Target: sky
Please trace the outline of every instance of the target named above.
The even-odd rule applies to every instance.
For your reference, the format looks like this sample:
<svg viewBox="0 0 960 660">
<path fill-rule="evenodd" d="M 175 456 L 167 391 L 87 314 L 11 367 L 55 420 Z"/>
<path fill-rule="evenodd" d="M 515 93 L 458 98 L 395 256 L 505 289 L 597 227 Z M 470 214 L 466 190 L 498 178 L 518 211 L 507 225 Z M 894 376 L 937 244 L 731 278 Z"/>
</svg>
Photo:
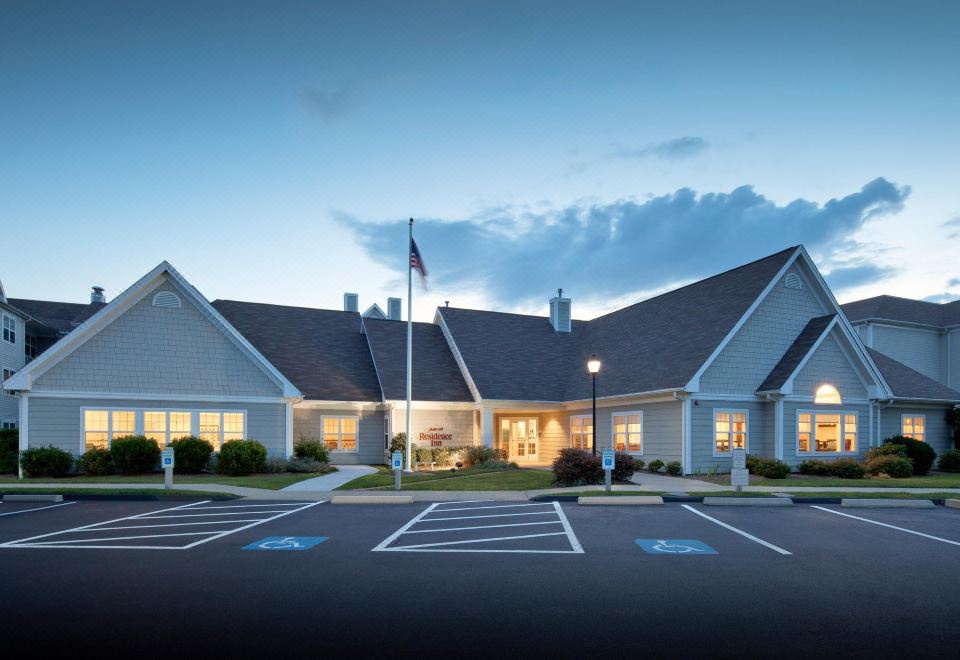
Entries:
<svg viewBox="0 0 960 660">
<path fill-rule="evenodd" d="M 390 296 L 406 297 L 407 217 L 429 271 L 429 289 L 414 288 L 414 319 L 429 321 L 438 304 L 543 314 L 558 287 L 573 299 L 574 317 L 587 318 L 794 245 L 804 243 L 841 302 L 884 293 L 940 301 L 960 298 L 960 48 L 956 36 L 960 5 L 955 2 L 381 2 L 100 2 L 0 2 L 0 224 L 3 238 L 0 277 L 8 296 L 83 302 L 95 283 L 113 297 L 166 258 L 210 300 L 220 298 L 339 309 L 344 291 L 359 292 L 361 310 Z"/>
</svg>

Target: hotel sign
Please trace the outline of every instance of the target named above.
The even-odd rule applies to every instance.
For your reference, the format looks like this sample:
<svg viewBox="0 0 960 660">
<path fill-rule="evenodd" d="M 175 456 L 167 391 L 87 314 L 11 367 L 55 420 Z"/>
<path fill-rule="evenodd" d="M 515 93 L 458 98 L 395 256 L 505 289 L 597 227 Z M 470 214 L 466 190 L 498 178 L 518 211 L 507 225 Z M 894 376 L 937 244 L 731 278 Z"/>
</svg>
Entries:
<svg viewBox="0 0 960 660">
<path fill-rule="evenodd" d="M 442 426 L 435 426 L 419 433 L 419 442 L 424 443 L 429 442 L 433 446 L 442 446 L 444 442 L 451 442 L 453 439 L 453 433 L 446 432 Z"/>
</svg>

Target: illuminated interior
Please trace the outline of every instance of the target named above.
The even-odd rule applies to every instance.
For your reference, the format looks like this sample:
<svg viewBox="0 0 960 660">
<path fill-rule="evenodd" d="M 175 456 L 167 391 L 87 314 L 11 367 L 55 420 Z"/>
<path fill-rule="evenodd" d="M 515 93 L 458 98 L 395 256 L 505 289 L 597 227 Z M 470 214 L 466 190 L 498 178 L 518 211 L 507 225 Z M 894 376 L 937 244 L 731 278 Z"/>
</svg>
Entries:
<svg viewBox="0 0 960 660">
<path fill-rule="evenodd" d="M 815 399 L 815 404 L 841 404 L 842 402 L 841 397 L 837 389 L 833 385 L 825 384 L 819 387 L 816 392 Z"/>
</svg>

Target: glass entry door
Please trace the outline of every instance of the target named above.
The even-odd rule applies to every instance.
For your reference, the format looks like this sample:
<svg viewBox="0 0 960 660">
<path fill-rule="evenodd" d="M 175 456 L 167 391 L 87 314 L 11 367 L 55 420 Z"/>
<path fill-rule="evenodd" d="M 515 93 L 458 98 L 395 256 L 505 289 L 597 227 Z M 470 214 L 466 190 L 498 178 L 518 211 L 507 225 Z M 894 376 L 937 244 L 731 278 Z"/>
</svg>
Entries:
<svg viewBox="0 0 960 660">
<path fill-rule="evenodd" d="M 501 419 L 501 447 L 508 450 L 508 461 L 531 462 L 539 460 L 538 449 L 537 418 L 533 418 Z"/>
</svg>

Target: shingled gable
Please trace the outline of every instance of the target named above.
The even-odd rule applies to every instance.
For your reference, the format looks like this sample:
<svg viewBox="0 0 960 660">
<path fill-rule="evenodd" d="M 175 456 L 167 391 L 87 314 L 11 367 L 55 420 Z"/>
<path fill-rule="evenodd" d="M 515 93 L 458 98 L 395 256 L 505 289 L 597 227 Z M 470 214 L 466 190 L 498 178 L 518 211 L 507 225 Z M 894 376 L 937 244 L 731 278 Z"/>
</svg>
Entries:
<svg viewBox="0 0 960 660">
<path fill-rule="evenodd" d="M 891 390 L 895 399 L 937 402 L 960 402 L 960 392 L 947 387 L 874 349 L 867 349 Z"/>
<path fill-rule="evenodd" d="M 853 322 L 864 321 L 896 321 L 906 323 L 913 323 L 941 328 L 960 325 L 960 300 L 947 303 L 937 303 L 886 295 L 882 295 L 845 304 L 840 307 L 848 319 Z"/>
<path fill-rule="evenodd" d="M 757 390 L 758 393 L 779 391 L 797 371 L 804 360 L 819 344 L 821 339 L 834 325 L 835 313 L 811 319 L 807 325 L 800 333 L 771 372 Z"/>
</svg>

